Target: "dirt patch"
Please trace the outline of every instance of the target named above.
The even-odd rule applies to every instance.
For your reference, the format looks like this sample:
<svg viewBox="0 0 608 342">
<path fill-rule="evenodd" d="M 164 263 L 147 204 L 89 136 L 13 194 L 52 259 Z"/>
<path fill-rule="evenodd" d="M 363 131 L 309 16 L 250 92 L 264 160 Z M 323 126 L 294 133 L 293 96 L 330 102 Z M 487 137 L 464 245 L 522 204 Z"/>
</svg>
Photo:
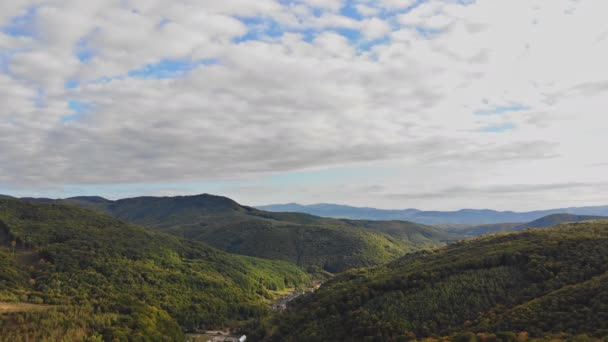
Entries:
<svg viewBox="0 0 608 342">
<path fill-rule="evenodd" d="M 19 312 L 32 311 L 36 311 L 49 309 L 51 307 L 48 305 L 41 305 L 25 303 L 16 303 L 4 302 L 0 302 L 0 314 L 9 313 Z"/>
</svg>

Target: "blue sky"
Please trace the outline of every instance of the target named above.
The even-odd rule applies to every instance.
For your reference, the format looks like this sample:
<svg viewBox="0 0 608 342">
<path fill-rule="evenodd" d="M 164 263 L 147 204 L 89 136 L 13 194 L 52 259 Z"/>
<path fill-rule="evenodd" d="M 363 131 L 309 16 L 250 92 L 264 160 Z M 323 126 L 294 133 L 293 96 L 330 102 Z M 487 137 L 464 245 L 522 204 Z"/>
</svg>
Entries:
<svg viewBox="0 0 608 342">
<path fill-rule="evenodd" d="M 525 111 L 530 110 L 530 107 L 518 104 L 513 104 L 515 105 L 497 106 L 492 108 L 479 110 L 474 113 L 477 115 L 483 116 L 496 115 L 502 115 L 506 113 Z"/>
<path fill-rule="evenodd" d="M 5 33 L 11 36 L 16 37 L 34 37 L 36 33 L 35 26 L 35 21 L 37 13 L 37 7 L 28 7 L 23 9 L 22 14 L 11 18 L 4 25 L 0 26 L 0 30 Z"/>
<path fill-rule="evenodd" d="M 483 132 L 494 133 L 501 133 L 510 131 L 514 129 L 515 129 L 515 125 L 510 123 L 506 123 L 502 124 L 494 125 L 484 127 L 481 129 Z"/>
<path fill-rule="evenodd" d="M 68 107 L 71 111 L 71 113 L 67 115 L 62 117 L 61 121 L 64 123 L 78 121 L 82 119 L 84 115 L 91 111 L 93 107 L 93 104 L 81 101 L 75 100 L 68 100 Z"/>
</svg>

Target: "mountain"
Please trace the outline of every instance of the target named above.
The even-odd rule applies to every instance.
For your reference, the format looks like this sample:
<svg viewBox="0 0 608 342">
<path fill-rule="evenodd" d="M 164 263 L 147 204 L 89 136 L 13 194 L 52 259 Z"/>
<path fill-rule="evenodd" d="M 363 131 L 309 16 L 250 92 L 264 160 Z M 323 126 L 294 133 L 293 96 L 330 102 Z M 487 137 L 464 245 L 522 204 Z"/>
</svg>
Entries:
<svg viewBox="0 0 608 342">
<path fill-rule="evenodd" d="M 361 207 L 354 207 L 342 205 L 328 204 L 301 205 L 295 203 L 260 206 L 256 208 L 267 211 L 298 212 L 328 217 L 341 218 L 379 220 L 402 220 L 431 225 L 448 224 L 483 224 L 513 222 L 520 223 L 532 221 L 548 215 L 563 213 L 578 215 L 603 216 L 608 216 L 608 206 L 582 207 L 576 207 L 546 210 L 525 212 L 499 211 L 484 209 L 464 209 L 456 211 L 423 211 L 415 209 L 389 210 Z"/>
<path fill-rule="evenodd" d="M 269 313 L 269 300 L 275 296 L 275 292 L 290 288 L 310 286 L 311 279 L 301 268 L 289 263 L 228 254 L 199 242 L 187 240 L 123 222 L 107 215 L 73 206 L 54 204 L 35 204 L 20 200 L 0 199 L 0 309 L 6 306 L 31 309 L 1 314 L 0 340 L 12 341 L 59 340 L 121 340 L 183 340 L 182 331 L 200 328 L 222 328 L 235 322 L 256 318 Z"/>
<path fill-rule="evenodd" d="M 291 302 L 286 312 L 252 326 L 251 337 L 265 341 L 405 341 L 417 338 L 447 336 L 458 341 L 514 341 L 553 336 L 564 340 L 583 334 L 575 340 L 591 340 L 595 338 L 608 339 L 608 221 L 590 221 L 563 225 L 555 228 L 539 229 L 501 235 L 494 235 L 458 242 L 437 250 L 414 253 L 388 264 L 371 268 L 348 271 L 327 282 L 313 294 L 301 297 Z"/>
<path fill-rule="evenodd" d="M 568 223 L 580 222 L 584 221 L 608 219 L 608 217 L 604 216 L 575 215 L 571 214 L 552 214 L 533 221 L 525 224 L 519 225 L 516 230 L 521 230 L 531 228 L 542 228 L 555 226 L 559 224 Z"/>
<path fill-rule="evenodd" d="M 591 216 L 567 214 L 552 214 L 527 223 L 505 223 L 482 225 L 466 226 L 468 225 L 451 226 L 447 226 L 446 230 L 451 233 L 466 236 L 478 236 L 486 234 L 501 232 L 518 231 L 531 228 L 542 228 L 555 226 L 559 224 L 585 221 L 601 219 L 608 219 L 608 217 L 602 216 Z"/>
<path fill-rule="evenodd" d="M 436 246 L 446 241 L 457 239 L 454 235 L 433 227 L 407 222 L 382 222 L 345 220 L 326 218 L 300 213 L 273 213 L 241 205 L 226 197 L 204 194 L 193 196 L 161 197 L 140 197 L 111 201 L 96 197 L 80 197 L 58 200 L 59 203 L 76 205 L 104 212 L 121 220 L 141 225 L 187 239 L 201 241 L 228 252 L 270 259 L 284 260 L 314 269 L 336 273 L 351 268 L 375 265 L 387 262 L 419 248 Z"/>
<path fill-rule="evenodd" d="M 420 211 L 415 209 L 393 210 L 389 210 L 364 207 L 355 207 L 344 205 L 322 203 L 322 204 L 303 205 L 295 203 L 287 204 L 274 204 L 255 207 L 264 211 L 276 212 L 295 212 L 306 213 L 326 217 L 371 220 L 407 220 L 407 218 Z"/>
</svg>

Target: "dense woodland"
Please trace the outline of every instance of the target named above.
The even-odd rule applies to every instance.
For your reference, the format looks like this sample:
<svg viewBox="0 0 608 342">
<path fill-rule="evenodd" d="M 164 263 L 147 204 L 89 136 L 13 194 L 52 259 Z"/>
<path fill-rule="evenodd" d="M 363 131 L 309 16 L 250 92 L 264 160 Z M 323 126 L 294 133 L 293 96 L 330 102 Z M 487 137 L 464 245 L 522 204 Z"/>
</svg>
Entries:
<svg viewBox="0 0 608 342">
<path fill-rule="evenodd" d="M 400 221 L 367 221 L 332 219 L 299 213 L 272 213 L 241 205 L 226 197 L 204 194 L 193 196 L 161 197 L 140 197 L 112 201 L 97 197 L 79 197 L 56 201 L 48 199 L 29 199 L 33 201 L 65 203 L 101 211 L 122 220 L 164 232 L 190 240 L 202 241 L 227 252 L 263 258 L 288 261 L 318 272 L 336 273 L 352 268 L 382 264 L 421 248 L 441 245 L 444 241 L 456 239 L 453 235 L 433 227 Z"/>
<path fill-rule="evenodd" d="M 138 336 L 146 336 L 151 339 L 179 340 L 183 338 L 182 331 L 201 328 L 222 328 L 234 322 L 255 318 L 268 313 L 268 302 L 274 290 L 310 286 L 311 277 L 298 267 L 288 263 L 227 254 L 198 242 L 193 242 L 124 223 L 108 216 L 80 208 L 51 204 L 36 205 L 16 200 L 0 200 L 0 302 L 25 302 L 50 305 L 43 310 L 5 315 L 0 322 L 0 336 L 7 341 L 56 339 L 52 336 L 68 336 L 67 341 L 82 336 L 96 336 L 108 340 L 124 340 Z"/>
<path fill-rule="evenodd" d="M 257 323 L 256 338 L 267 341 L 405 341 L 415 338 L 439 338 L 443 336 L 469 341 L 494 339 L 515 340 L 520 333 L 527 338 L 543 338 L 549 336 L 575 336 L 586 334 L 588 338 L 608 338 L 608 220 L 565 225 L 557 228 L 529 230 L 519 233 L 492 236 L 456 243 L 441 249 L 411 254 L 384 266 L 349 271 L 335 277 L 314 294 L 296 300 L 285 313 Z M 496 332 L 512 332 L 497 336 Z"/>
</svg>

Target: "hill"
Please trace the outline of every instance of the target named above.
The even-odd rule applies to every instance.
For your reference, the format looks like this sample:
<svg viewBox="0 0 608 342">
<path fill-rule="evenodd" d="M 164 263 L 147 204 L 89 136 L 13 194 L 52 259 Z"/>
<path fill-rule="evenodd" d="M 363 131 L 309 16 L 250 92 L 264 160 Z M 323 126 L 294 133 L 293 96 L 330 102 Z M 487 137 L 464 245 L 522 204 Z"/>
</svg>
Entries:
<svg viewBox="0 0 608 342">
<path fill-rule="evenodd" d="M 379 209 L 368 207 L 355 207 L 351 206 L 325 203 L 307 205 L 303 205 L 296 203 L 290 203 L 286 204 L 276 204 L 256 206 L 257 209 L 273 212 L 295 212 L 306 213 L 326 217 L 371 220 L 404 220 L 413 215 L 420 210 L 415 209 L 393 210 Z"/>
<path fill-rule="evenodd" d="M 541 218 L 525 224 L 519 225 L 516 230 L 521 230 L 531 228 L 539 228 L 552 227 L 560 224 L 567 223 L 571 223 L 594 220 L 608 219 L 608 217 L 602 216 L 576 215 L 572 214 L 553 214 Z"/>
<path fill-rule="evenodd" d="M 448 224 L 486 224 L 510 222 L 522 223 L 532 221 L 552 214 L 565 213 L 577 215 L 608 216 L 608 206 L 582 207 L 576 207 L 524 212 L 502 211 L 483 209 L 464 209 L 456 211 L 424 211 L 416 209 L 390 210 L 330 204 L 324 204 L 302 205 L 294 203 L 260 206 L 256 208 L 268 211 L 297 212 L 329 217 L 339 218 L 379 220 L 402 220 L 431 225 Z"/>
<path fill-rule="evenodd" d="M 59 202 L 99 210 L 125 221 L 141 225 L 187 239 L 202 241 L 228 252 L 264 258 L 284 260 L 316 270 L 322 270 L 335 273 L 351 268 L 375 265 L 390 261 L 416 249 L 440 245 L 443 241 L 456 239 L 453 235 L 433 227 L 407 222 L 384 222 L 345 220 L 320 217 L 302 213 L 272 213 L 241 205 L 226 197 L 204 194 L 193 196 L 161 197 L 141 197 L 111 201 L 99 198 L 77 197 L 63 200 Z"/>
<path fill-rule="evenodd" d="M 100 213 L 75 207 L 55 204 L 34 204 L 20 200 L 0 199 L 0 302 L 20 303 L 45 304 L 45 310 L 20 311 L 3 314 L 0 329 L 1 340 L 83 340 L 89 336 L 109 340 L 183 340 L 182 331 L 200 328 L 222 328 L 229 324 L 265 315 L 269 310 L 268 300 L 274 297 L 273 291 L 310 285 L 310 277 L 297 266 L 289 263 L 228 254 L 198 242 L 186 240 L 126 223 Z"/>
<path fill-rule="evenodd" d="M 607 219 L 607 217 L 601 216 L 591 216 L 567 214 L 561 213 L 563 214 L 552 214 L 527 223 L 505 223 L 482 225 L 468 226 L 466 225 L 446 227 L 446 230 L 451 233 L 466 236 L 478 236 L 486 234 L 502 232 L 517 231 L 532 228 L 543 228 L 555 226 L 559 224 L 585 221 L 601 219 Z"/>
<path fill-rule="evenodd" d="M 599 338 L 608 338 L 608 221 L 590 221 L 565 225 L 555 228 L 529 230 L 511 234 L 495 235 L 459 242 L 437 250 L 414 253 L 386 265 L 346 272 L 329 281 L 313 294 L 295 299 L 284 314 L 276 315 L 273 320 L 261 322 L 251 336 L 266 341 L 401 341 L 432 336 L 448 336 L 461 341 L 490 340 L 516 341 L 516 335 L 538 337 L 563 334 L 570 336 L 585 334 Z"/>
</svg>

